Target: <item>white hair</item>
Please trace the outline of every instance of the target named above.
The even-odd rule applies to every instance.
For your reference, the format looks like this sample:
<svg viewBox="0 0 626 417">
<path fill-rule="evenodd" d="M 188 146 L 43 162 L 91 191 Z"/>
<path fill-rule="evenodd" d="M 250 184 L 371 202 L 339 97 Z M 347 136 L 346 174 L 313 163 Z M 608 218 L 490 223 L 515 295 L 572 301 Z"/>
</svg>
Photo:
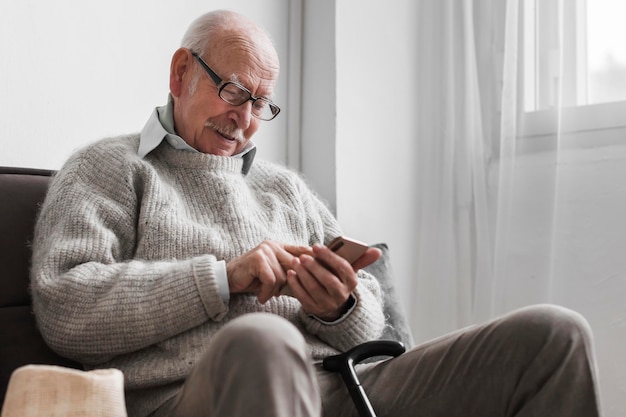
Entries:
<svg viewBox="0 0 626 417">
<path fill-rule="evenodd" d="M 222 27 L 228 21 L 227 16 L 233 13 L 224 10 L 220 10 L 207 13 L 199 17 L 193 21 L 182 38 L 181 46 L 196 52 L 202 56 L 209 47 L 212 39 L 216 30 Z"/>
<path fill-rule="evenodd" d="M 238 27 L 252 29 L 264 34 L 273 46 L 273 44 L 268 33 L 262 29 L 252 20 L 238 13 L 227 10 L 217 10 L 206 13 L 193 21 L 185 33 L 181 42 L 181 46 L 192 50 L 203 56 L 212 48 L 212 41 L 217 31 L 224 28 L 233 28 Z"/>
<path fill-rule="evenodd" d="M 268 33 L 262 29 L 252 20 L 242 15 L 232 11 L 226 10 L 217 10 L 203 14 L 192 22 L 182 38 L 181 46 L 197 53 L 202 57 L 207 57 L 211 50 L 218 46 L 212 43 L 215 38 L 220 36 L 224 29 L 240 28 L 251 29 L 261 34 L 261 38 L 265 37 L 270 45 L 274 47 L 273 43 Z M 202 72 L 196 65 L 194 77 L 191 82 L 189 90 L 191 94 L 195 91 L 199 77 Z"/>
</svg>

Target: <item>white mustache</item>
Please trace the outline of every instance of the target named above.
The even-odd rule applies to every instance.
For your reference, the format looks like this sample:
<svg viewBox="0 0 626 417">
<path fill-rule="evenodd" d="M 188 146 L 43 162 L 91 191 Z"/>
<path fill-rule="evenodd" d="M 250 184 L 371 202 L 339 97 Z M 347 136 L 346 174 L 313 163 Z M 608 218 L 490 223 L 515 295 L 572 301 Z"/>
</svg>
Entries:
<svg viewBox="0 0 626 417">
<path fill-rule="evenodd" d="M 231 138 L 241 143 L 245 141 L 242 130 L 232 126 L 233 125 L 222 126 L 210 120 L 205 123 L 205 127 L 212 129 L 216 131 L 222 135 L 226 137 Z"/>
</svg>

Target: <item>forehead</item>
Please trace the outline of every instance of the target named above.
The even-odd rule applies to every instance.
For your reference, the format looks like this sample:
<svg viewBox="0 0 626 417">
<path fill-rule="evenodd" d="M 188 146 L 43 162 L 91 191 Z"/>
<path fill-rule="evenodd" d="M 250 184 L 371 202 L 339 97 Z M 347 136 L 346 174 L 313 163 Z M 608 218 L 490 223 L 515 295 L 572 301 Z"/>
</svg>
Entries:
<svg viewBox="0 0 626 417">
<path fill-rule="evenodd" d="M 279 71 L 279 65 L 276 51 L 266 35 L 257 33 L 253 30 L 245 30 L 225 29 L 214 38 L 208 56 L 210 65 L 225 79 L 235 79 L 250 88 L 268 90 L 272 89 L 278 77 Z"/>
</svg>

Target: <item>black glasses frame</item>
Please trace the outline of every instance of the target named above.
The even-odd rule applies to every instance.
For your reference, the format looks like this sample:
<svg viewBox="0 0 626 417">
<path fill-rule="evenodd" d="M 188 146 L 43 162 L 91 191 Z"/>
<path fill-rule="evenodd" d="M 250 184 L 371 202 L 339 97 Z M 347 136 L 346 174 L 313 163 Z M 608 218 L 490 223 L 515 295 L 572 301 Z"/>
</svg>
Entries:
<svg viewBox="0 0 626 417">
<path fill-rule="evenodd" d="M 235 81 L 225 81 L 221 79 L 195 51 L 191 51 L 192 54 L 207 73 L 218 88 L 218 95 L 221 99 L 229 104 L 236 106 L 242 105 L 248 101 L 253 101 L 253 108 L 252 115 L 256 118 L 267 121 L 272 120 L 280 113 L 280 108 L 270 100 L 264 97 L 256 97 L 243 85 Z M 246 93 L 241 101 L 234 101 L 226 99 L 222 94 L 223 90 L 229 85 L 234 85 L 239 89 Z M 256 114 L 254 111 L 254 105 L 257 101 L 261 101 L 269 107 L 271 113 L 271 117 L 265 118 L 260 114 Z"/>
</svg>

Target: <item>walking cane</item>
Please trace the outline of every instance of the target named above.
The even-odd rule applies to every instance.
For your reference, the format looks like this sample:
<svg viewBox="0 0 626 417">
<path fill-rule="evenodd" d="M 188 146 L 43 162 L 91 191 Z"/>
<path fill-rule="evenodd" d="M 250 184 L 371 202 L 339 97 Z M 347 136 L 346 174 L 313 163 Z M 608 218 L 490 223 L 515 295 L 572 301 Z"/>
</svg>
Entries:
<svg viewBox="0 0 626 417">
<path fill-rule="evenodd" d="M 396 357 L 405 352 L 405 347 L 401 342 L 390 340 L 379 340 L 364 343 L 355 347 L 344 353 L 328 357 L 324 359 L 322 365 L 325 370 L 333 372 L 339 372 L 350 394 L 361 417 L 377 417 L 367 395 L 360 382 L 354 366 L 368 358 L 378 356 L 389 356 Z"/>
</svg>

